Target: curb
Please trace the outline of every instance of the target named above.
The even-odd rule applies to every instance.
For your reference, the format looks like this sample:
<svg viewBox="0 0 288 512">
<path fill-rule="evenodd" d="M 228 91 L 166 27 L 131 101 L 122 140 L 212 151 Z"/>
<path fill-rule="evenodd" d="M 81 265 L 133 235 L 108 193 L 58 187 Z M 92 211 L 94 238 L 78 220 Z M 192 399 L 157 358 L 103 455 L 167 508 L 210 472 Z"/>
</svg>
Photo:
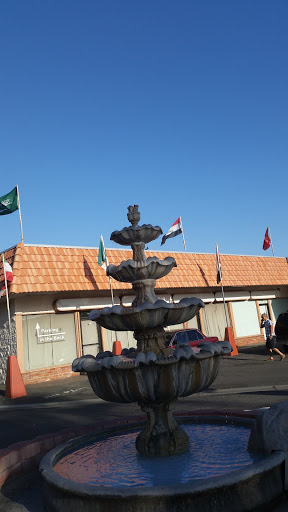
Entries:
<svg viewBox="0 0 288 512">
<path fill-rule="evenodd" d="M 16 443 L 4 449 L 0 449 L 0 489 L 7 479 L 38 467 L 40 462 L 46 453 L 58 446 L 74 438 L 87 434 L 95 432 L 99 432 L 118 427 L 142 423 L 145 421 L 146 415 L 135 416 L 102 422 L 93 423 L 78 429 L 65 429 L 58 432 L 39 436 L 31 440 Z M 234 411 L 224 410 L 218 411 L 209 409 L 204 411 L 179 411 L 174 415 L 178 417 L 201 416 L 219 416 L 229 418 L 238 417 L 251 419 L 255 419 L 258 414 L 262 411 L 252 411 L 246 412 L 242 410 L 232 410 Z"/>
</svg>

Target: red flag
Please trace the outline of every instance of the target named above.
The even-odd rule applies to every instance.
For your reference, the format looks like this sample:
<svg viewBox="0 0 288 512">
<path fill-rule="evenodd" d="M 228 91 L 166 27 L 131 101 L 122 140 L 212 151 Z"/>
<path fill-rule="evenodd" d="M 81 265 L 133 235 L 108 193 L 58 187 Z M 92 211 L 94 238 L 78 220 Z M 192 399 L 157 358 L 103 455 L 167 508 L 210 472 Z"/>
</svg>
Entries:
<svg viewBox="0 0 288 512">
<path fill-rule="evenodd" d="M 271 244 L 271 240 L 269 234 L 269 229 L 268 227 L 265 233 L 263 245 L 263 250 L 267 250 L 270 246 Z"/>
</svg>

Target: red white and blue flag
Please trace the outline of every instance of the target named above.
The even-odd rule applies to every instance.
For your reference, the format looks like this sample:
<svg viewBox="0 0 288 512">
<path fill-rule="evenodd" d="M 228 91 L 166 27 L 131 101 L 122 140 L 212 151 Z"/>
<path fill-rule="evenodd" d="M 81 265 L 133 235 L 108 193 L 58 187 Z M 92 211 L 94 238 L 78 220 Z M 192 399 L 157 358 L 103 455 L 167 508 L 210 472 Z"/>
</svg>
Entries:
<svg viewBox="0 0 288 512">
<path fill-rule="evenodd" d="M 182 233 L 183 231 L 182 226 L 181 217 L 179 217 L 170 228 L 166 234 L 162 237 L 161 245 L 163 245 L 165 243 L 168 238 L 172 238 Z"/>
<path fill-rule="evenodd" d="M 216 245 L 216 267 L 217 279 L 217 283 L 218 285 L 221 281 L 222 283 L 222 277 L 221 264 L 219 252 L 217 243 Z"/>
</svg>

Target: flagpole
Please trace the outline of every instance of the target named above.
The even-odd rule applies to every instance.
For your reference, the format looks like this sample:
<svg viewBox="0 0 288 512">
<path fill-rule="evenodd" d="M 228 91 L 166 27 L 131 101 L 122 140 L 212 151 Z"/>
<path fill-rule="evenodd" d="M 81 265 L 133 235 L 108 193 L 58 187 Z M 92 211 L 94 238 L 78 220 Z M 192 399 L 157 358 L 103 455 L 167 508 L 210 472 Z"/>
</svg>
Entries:
<svg viewBox="0 0 288 512">
<path fill-rule="evenodd" d="M 23 240 L 23 230 L 22 223 L 21 212 L 20 205 L 19 190 L 18 185 L 16 185 L 17 191 L 17 199 L 19 214 L 20 224 L 21 232 L 21 236 L 22 244 L 24 243 Z"/>
<path fill-rule="evenodd" d="M 112 283 L 111 276 L 109 276 L 110 285 L 111 297 L 112 302 L 112 306 L 114 306 L 114 297 Z"/>
<path fill-rule="evenodd" d="M 8 288 L 6 276 L 4 258 L 4 253 L 2 253 L 2 260 L 4 277 L 6 294 L 7 310 L 9 326 L 9 334 L 11 340 L 11 323 L 10 310 L 9 301 Z"/>
<path fill-rule="evenodd" d="M 181 215 L 180 217 L 180 221 L 181 229 L 182 233 L 183 241 L 185 252 L 187 252 L 186 250 L 186 246 L 185 242 L 184 233 L 182 222 Z"/>
<path fill-rule="evenodd" d="M 271 245 L 273 257 L 275 256 L 274 251 L 272 240 L 270 229 L 269 225 L 268 227 L 268 231 L 271 242 Z"/>
<path fill-rule="evenodd" d="M 104 242 L 102 234 L 100 236 L 100 244 L 102 244 L 103 248 L 103 259 L 105 263 L 105 270 L 107 276 L 108 259 L 108 258 Z M 112 308 L 114 305 L 114 297 L 112 283 L 111 276 L 109 275 L 110 290 L 111 296 Z M 117 332 L 115 329 L 115 335 L 117 341 Z M 100 264 L 99 257 L 98 255 L 98 264 Z M 100 247 L 99 248 L 100 250 Z"/>
<path fill-rule="evenodd" d="M 112 283 L 111 277 L 109 274 L 108 278 L 109 276 L 110 288 L 111 294 L 112 308 L 114 305 L 114 297 Z M 115 329 L 115 335 L 117 341 L 117 332 Z M 106 248 L 105 251 L 106 253 Z M 107 259 L 108 261 L 108 258 Z"/>
<path fill-rule="evenodd" d="M 225 315 L 226 319 L 227 327 L 229 327 L 227 313 L 225 300 L 224 296 L 224 292 L 222 278 L 222 271 L 221 273 L 221 282 L 222 294 L 224 307 Z"/>
<path fill-rule="evenodd" d="M 110 286 L 111 296 L 112 304 L 112 308 L 114 305 L 114 297 L 112 283 L 111 276 L 109 276 Z M 115 331 L 115 335 L 117 341 L 117 332 L 115 329 L 114 333 Z"/>
<path fill-rule="evenodd" d="M 222 293 L 223 302 L 225 315 L 227 327 L 229 327 L 227 312 L 226 307 L 225 299 L 224 294 L 224 290 L 222 276 L 222 268 L 220 264 L 220 277 Z M 219 254 L 218 245 L 216 242 L 216 253 L 219 260 Z"/>
</svg>

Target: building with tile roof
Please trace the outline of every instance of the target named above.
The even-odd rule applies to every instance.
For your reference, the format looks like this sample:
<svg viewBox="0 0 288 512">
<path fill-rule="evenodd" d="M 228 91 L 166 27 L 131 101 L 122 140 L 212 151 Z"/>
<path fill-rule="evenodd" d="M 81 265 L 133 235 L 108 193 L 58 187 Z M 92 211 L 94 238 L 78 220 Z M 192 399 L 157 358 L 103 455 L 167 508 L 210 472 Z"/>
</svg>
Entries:
<svg viewBox="0 0 288 512">
<path fill-rule="evenodd" d="M 77 356 L 89 353 L 95 354 L 100 350 L 111 349 L 115 333 L 105 330 L 89 320 L 88 314 L 93 309 L 111 305 L 110 281 L 105 272 L 98 264 L 98 248 L 33 245 L 20 243 L 5 252 L 5 258 L 13 269 L 13 281 L 9 288 L 9 298 L 11 321 L 11 334 L 9 330 L 5 293 L 0 300 L 0 380 L 4 381 L 8 355 L 16 354 L 25 383 L 71 375 L 71 362 Z M 175 258 L 177 265 L 168 275 L 157 281 L 155 293 L 169 302 L 176 302 L 187 295 L 201 297 L 206 305 L 198 317 L 179 327 L 198 327 L 207 335 L 223 338 L 227 320 L 231 327 L 237 344 L 245 344 L 265 341 L 259 323 L 261 312 L 266 312 L 274 321 L 282 311 L 288 310 L 288 266 L 286 258 L 228 255 L 221 255 L 221 261 L 226 311 L 226 316 L 221 288 L 216 279 L 216 258 L 214 254 L 198 254 L 182 252 L 146 251 L 146 257 L 153 256 L 163 259 L 168 256 Z M 133 291 L 130 284 L 113 281 L 114 303 L 129 306 L 133 299 Z M 118 265 L 124 260 L 132 258 L 132 250 L 107 249 L 108 262 Z M 132 332 L 116 334 L 123 347 L 135 345 Z M 0 288 L 4 281 L 2 262 L 0 262 Z"/>
</svg>

